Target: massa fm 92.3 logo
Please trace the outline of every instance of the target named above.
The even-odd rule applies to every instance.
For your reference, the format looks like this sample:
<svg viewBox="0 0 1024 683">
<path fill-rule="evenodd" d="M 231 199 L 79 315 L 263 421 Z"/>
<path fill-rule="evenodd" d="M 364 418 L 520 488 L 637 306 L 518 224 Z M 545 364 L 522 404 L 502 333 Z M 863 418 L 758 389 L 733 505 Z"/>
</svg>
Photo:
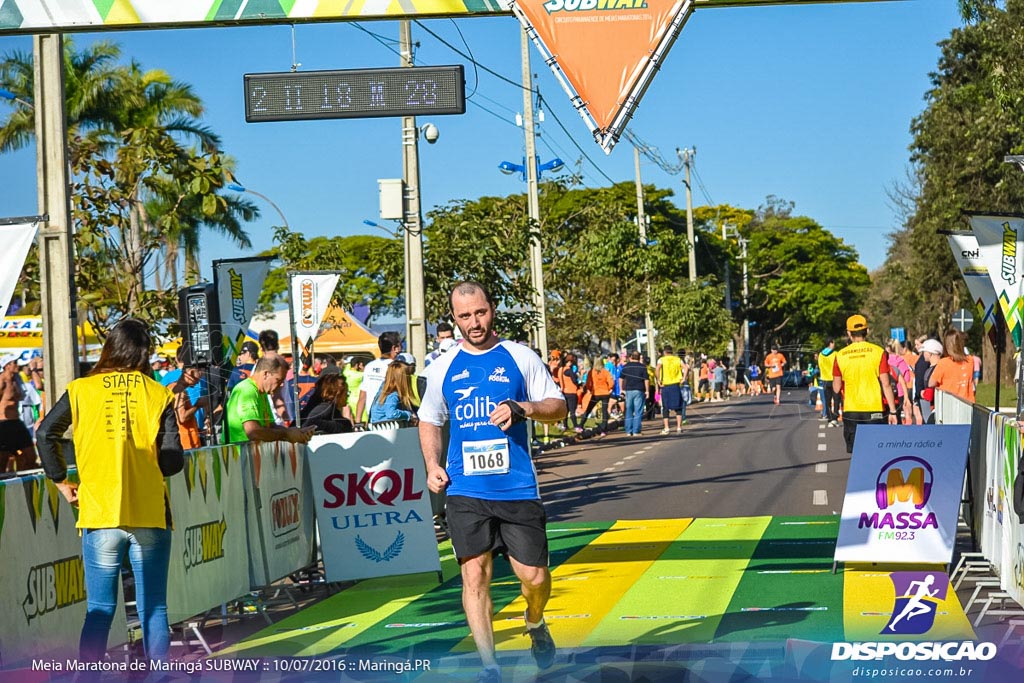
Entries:
<svg viewBox="0 0 1024 683">
<path fill-rule="evenodd" d="M 81 602 L 86 599 L 83 562 L 81 556 L 76 555 L 69 557 L 38 565 L 29 570 L 26 583 L 26 596 L 22 602 L 23 611 L 28 622 L 47 613 Z"/>
<path fill-rule="evenodd" d="M 542 6 L 549 14 L 560 11 L 618 10 L 638 10 L 647 8 L 647 0 L 550 0 Z"/>
<path fill-rule="evenodd" d="M 875 486 L 875 502 L 878 510 L 869 512 L 861 512 L 857 528 L 888 529 L 896 530 L 938 528 L 936 513 L 923 511 L 931 496 L 934 479 L 933 469 L 927 461 L 915 456 L 902 456 L 888 462 L 880 469 Z"/>
</svg>

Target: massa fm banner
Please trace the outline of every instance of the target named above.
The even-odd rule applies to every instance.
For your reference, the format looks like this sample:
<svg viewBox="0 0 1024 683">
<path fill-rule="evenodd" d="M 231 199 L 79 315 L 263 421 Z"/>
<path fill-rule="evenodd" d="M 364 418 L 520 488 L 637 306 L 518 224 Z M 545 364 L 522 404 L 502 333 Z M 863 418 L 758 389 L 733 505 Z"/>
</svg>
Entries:
<svg viewBox="0 0 1024 683">
<path fill-rule="evenodd" d="M 490 16 L 508 13 L 508 0 L 365 0 L 361 2 L 341 2 L 335 0 L 157 0 L 0 0 L 0 33 L 31 33 L 134 28 L 185 27 L 233 24 L 264 24 L 385 18 L 447 16 Z M 861 2 L 877 0 L 695 0 L 696 8 L 788 4 L 819 4 L 823 2 Z M 645 5 L 644 0 L 600 0 L 600 4 L 633 7 Z M 587 0 L 566 0 L 570 4 L 581 4 Z"/>
</svg>

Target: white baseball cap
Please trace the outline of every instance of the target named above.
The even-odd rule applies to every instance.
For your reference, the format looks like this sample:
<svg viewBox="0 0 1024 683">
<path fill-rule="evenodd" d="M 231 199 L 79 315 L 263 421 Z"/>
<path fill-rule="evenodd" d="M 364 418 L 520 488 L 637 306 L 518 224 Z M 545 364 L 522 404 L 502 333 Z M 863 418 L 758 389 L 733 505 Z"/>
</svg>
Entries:
<svg viewBox="0 0 1024 683">
<path fill-rule="evenodd" d="M 16 362 L 20 361 L 20 354 L 7 353 L 0 357 L 0 369 L 5 368 L 9 363 Z"/>
<path fill-rule="evenodd" d="M 410 353 L 404 352 L 397 355 L 396 359 L 410 365 L 416 365 L 416 358 Z"/>
</svg>

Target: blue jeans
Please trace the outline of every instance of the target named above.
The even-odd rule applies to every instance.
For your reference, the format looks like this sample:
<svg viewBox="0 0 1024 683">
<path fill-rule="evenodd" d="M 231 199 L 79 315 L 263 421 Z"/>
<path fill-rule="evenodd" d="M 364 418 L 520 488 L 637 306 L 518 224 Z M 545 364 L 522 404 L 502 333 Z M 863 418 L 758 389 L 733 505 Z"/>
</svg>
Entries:
<svg viewBox="0 0 1024 683">
<path fill-rule="evenodd" d="M 148 659 L 166 659 L 170 642 L 166 599 L 171 543 L 171 529 L 125 527 L 83 530 L 83 557 L 87 598 L 87 613 L 80 640 L 80 656 L 83 661 L 102 661 L 107 648 L 107 640 L 116 607 L 121 566 L 127 553 L 135 579 L 136 600 L 142 628 L 144 648 Z"/>
<path fill-rule="evenodd" d="M 628 434 L 640 434 L 645 405 L 645 399 L 644 392 L 640 390 L 626 390 L 625 395 L 625 432 Z"/>
</svg>

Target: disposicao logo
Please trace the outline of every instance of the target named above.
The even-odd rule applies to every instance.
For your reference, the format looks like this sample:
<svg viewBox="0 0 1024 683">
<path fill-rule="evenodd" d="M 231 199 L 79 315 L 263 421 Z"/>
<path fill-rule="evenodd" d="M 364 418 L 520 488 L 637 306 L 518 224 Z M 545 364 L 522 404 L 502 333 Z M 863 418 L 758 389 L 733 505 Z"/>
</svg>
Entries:
<svg viewBox="0 0 1024 683">
<path fill-rule="evenodd" d="M 930 499 L 934 478 L 932 467 L 927 461 L 915 456 L 902 456 L 884 464 L 876 480 L 875 497 L 878 510 L 870 513 L 862 512 L 859 519 L 858 528 L 888 529 L 911 529 L 938 528 L 937 518 L 934 512 L 921 512 Z M 895 513 L 886 510 L 891 507 L 904 509 Z M 906 511 L 907 506 L 912 506 L 913 511 Z"/>
<path fill-rule="evenodd" d="M 926 633 L 932 628 L 937 612 L 937 604 L 945 599 L 948 587 L 948 578 L 943 572 L 894 572 L 889 575 L 895 590 L 895 600 L 891 619 L 881 633 L 886 634 L 918 635 Z"/>
<path fill-rule="evenodd" d="M 646 0 L 550 0 L 544 4 L 544 8 L 549 14 L 559 11 L 618 10 L 635 10 L 647 8 Z"/>
</svg>

